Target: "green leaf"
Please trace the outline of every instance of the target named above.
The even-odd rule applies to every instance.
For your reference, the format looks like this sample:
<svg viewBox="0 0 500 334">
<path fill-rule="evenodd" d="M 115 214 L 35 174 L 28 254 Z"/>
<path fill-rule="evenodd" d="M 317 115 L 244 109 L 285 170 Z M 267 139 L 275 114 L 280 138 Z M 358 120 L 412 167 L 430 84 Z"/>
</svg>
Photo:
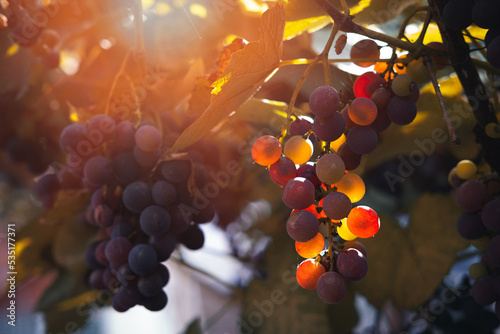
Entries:
<svg viewBox="0 0 500 334">
<path fill-rule="evenodd" d="M 228 65 L 217 81 L 213 84 L 214 88 L 210 105 L 199 118 L 184 131 L 170 150 L 170 152 L 176 152 L 194 143 L 206 135 L 217 125 L 226 118 L 243 103 L 248 100 L 277 69 L 282 55 L 282 46 L 285 22 L 284 11 L 282 6 L 277 5 L 265 12 L 262 17 L 261 32 L 260 40 L 248 44 L 242 49 L 233 54 Z"/>
<path fill-rule="evenodd" d="M 357 321 L 357 314 L 353 304 L 354 294 L 351 290 L 345 300 L 340 305 L 328 305 L 319 299 L 315 291 L 302 289 L 297 283 L 295 277 L 296 266 L 300 263 L 301 259 L 295 252 L 294 242 L 283 230 L 267 250 L 266 258 L 270 276 L 264 280 L 255 280 L 244 290 L 243 301 L 243 313 L 240 320 L 241 332 L 263 333 L 279 333 L 296 334 L 313 333 L 317 334 L 328 333 L 349 333 Z"/>
<path fill-rule="evenodd" d="M 295 21 L 287 21 L 285 27 L 284 36 L 284 40 L 288 40 L 293 38 L 305 32 L 311 33 L 320 29 L 333 21 L 329 16 L 320 16 L 318 17 L 307 18 Z"/>
<path fill-rule="evenodd" d="M 401 229 L 395 220 L 385 216 L 381 217 L 381 227 L 379 233 L 373 238 L 362 240 L 367 249 L 369 269 L 366 277 L 355 284 L 356 288 L 367 297 L 369 301 L 377 307 L 381 307 L 385 300 L 391 299 L 397 306 L 408 309 L 418 308 L 435 290 L 456 260 L 456 253 L 470 243 L 461 238 L 456 230 L 456 221 L 460 213 L 454 197 L 450 195 L 440 194 L 424 194 L 416 202 L 410 213 L 410 225 L 405 229 Z"/>
</svg>

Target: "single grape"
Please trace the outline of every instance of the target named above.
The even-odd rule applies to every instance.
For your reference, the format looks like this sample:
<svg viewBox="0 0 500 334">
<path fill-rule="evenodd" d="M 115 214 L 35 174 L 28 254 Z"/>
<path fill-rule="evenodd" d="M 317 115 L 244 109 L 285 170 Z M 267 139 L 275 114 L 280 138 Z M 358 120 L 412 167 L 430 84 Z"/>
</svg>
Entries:
<svg viewBox="0 0 500 334">
<path fill-rule="evenodd" d="M 319 233 L 314 237 L 306 242 L 302 242 L 296 241 L 295 244 L 295 248 L 297 252 L 301 257 L 306 258 L 312 258 L 318 255 L 324 248 L 325 243 L 323 235 Z"/>
<path fill-rule="evenodd" d="M 354 240 L 350 240 L 352 241 L 346 241 L 343 245 L 345 250 L 346 249 L 352 248 L 356 249 L 362 253 L 365 257 L 367 256 L 367 252 L 365 247 L 360 241 Z"/>
<path fill-rule="evenodd" d="M 355 97 L 359 98 L 360 97 L 370 98 L 374 91 L 380 87 L 385 83 L 385 80 L 376 73 L 372 72 L 366 72 L 360 76 L 356 79 L 353 85 L 353 89 Z"/>
<path fill-rule="evenodd" d="M 483 276 L 476 279 L 472 285 L 471 294 L 475 301 L 480 305 L 484 306 L 489 305 L 493 303 L 498 299 L 497 295 L 494 290 L 494 280 L 492 276 L 486 275 L 488 276 Z"/>
<path fill-rule="evenodd" d="M 157 254 L 159 261 L 165 261 L 168 259 L 175 249 L 177 244 L 177 241 L 173 233 L 169 232 L 161 236 L 154 236 L 149 239 L 149 244 L 153 247 Z"/>
<path fill-rule="evenodd" d="M 132 182 L 138 179 L 140 175 L 141 170 L 139 165 L 136 161 L 132 152 L 124 152 L 119 154 L 114 157 L 112 162 L 113 166 L 114 175 L 119 184 L 123 185 L 127 185 Z"/>
<path fill-rule="evenodd" d="M 341 192 L 337 191 L 329 194 L 324 198 L 322 206 L 325 213 L 329 218 L 336 220 L 340 220 L 347 217 L 352 207 L 351 201 L 348 196 Z"/>
<path fill-rule="evenodd" d="M 141 302 L 142 297 L 136 286 L 130 285 L 126 285 L 128 286 L 123 286 L 119 288 L 118 292 L 113 297 L 113 299 L 116 299 L 116 303 L 126 309 L 133 307 Z"/>
<path fill-rule="evenodd" d="M 160 131 L 156 127 L 152 125 L 144 125 L 139 127 L 135 133 L 135 141 L 137 146 L 142 150 L 146 152 L 151 152 L 155 151 L 161 147 L 162 141 L 162 135 Z"/>
<path fill-rule="evenodd" d="M 308 211 L 303 210 L 299 210 L 292 213 L 288 219 L 286 224 L 286 228 L 289 235 L 293 240 L 301 242 L 305 242 L 310 240 L 318 234 L 319 230 L 319 224 L 318 220 L 314 214 Z"/>
<path fill-rule="evenodd" d="M 355 126 L 358 125 L 352 121 L 349 115 L 348 109 L 349 111 L 349 105 L 347 105 L 342 109 L 341 113 L 344 119 L 345 123 L 345 127 L 349 128 L 350 129 Z"/>
<path fill-rule="evenodd" d="M 379 111 L 386 108 L 387 105 L 390 98 L 390 94 L 388 90 L 384 87 L 378 87 L 373 93 L 370 98 L 376 106 Z"/>
<path fill-rule="evenodd" d="M 135 145 L 135 131 L 134 124 L 130 121 L 124 120 L 117 124 L 114 134 L 114 143 L 115 143 L 122 148 L 127 149 L 132 149 Z"/>
<path fill-rule="evenodd" d="M 462 237 L 466 239 L 471 240 L 477 239 L 486 234 L 486 229 L 481 220 L 481 217 L 479 213 L 463 212 L 459 217 L 457 221 L 457 230 Z"/>
<path fill-rule="evenodd" d="M 393 96 L 389 101 L 386 110 L 388 118 L 394 123 L 398 125 L 406 125 L 411 123 L 415 118 L 417 114 L 417 107 L 414 101 L 411 97 L 407 97 Z"/>
<path fill-rule="evenodd" d="M 481 182 L 477 180 L 469 180 L 460 185 L 460 186 L 457 190 L 456 196 L 457 202 L 461 208 L 465 211 L 470 212 L 475 212 L 480 210 L 489 199 L 489 195 L 487 187 Z"/>
<path fill-rule="evenodd" d="M 107 266 L 109 265 L 109 262 L 107 258 L 106 257 L 105 250 L 108 242 L 103 240 L 103 241 L 100 242 L 95 250 L 95 258 L 101 265 L 106 267 Z"/>
<path fill-rule="evenodd" d="M 341 180 L 345 173 L 345 166 L 344 162 L 340 156 L 336 154 L 330 153 L 326 154 L 319 158 L 316 164 L 316 173 L 320 181 L 326 184 L 335 184 Z"/>
<path fill-rule="evenodd" d="M 300 116 L 290 124 L 289 135 L 294 136 L 298 135 L 302 136 L 309 132 L 311 129 L 312 131 L 312 125 L 313 121 L 310 117 L 306 116 Z"/>
<path fill-rule="evenodd" d="M 316 174 L 316 166 L 314 162 L 307 162 L 298 168 L 297 173 L 297 177 L 302 177 L 308 180 L 315 186 L 319 183 L 319 180 Z"/>
<path fill-rule="evenodd" d="M 301 165 L 307 162 L 311 158 L 313 151 L 313 145 L 309 139 L 305 139 L 301 136 L 297 135 L 292 137 L 285 143 L 284 150 L 284 155 L 293 161 L 294 164 Z"/>
<path fill-rule="evenodd" d="M 87 151 L 83 151 L 83 144 L 88 143 L 89 149 L 92 149 L 92 145 L 87 139 L 87 131 L 84 125 L 74 123 L 76 124 L 71 124 L 65 127 L 61 133 L 59 139 L 59 144 L 61 148 L 65 153 L 72 154 L 77 154 L 81 156 L 85 156 L 89 154 Z M 82 154 L 86 152 L 88 154 Z"/>
<path fill-rule="evenodd" d="M 361 97 L 362 98 L 357 98 L 352 101 L 348 108 L 348 113 L 351 120 L 358 125 L 368 125 L 372 123 L 376 119 L 378 111 L 377 112 L 377 107 L 373 101 L 369 99 Z"/>
<path fill-rule="evenodd" d="M 376 132 L 372 127 L 366 126 L 356 126 L 349 131 L 347 138 L 346 143 L 352 151 L 356 153 L 361 155 L 370 153 L 374 151 L 378 144 L 378 136 Z"/>
<path fill-rule="evenodd" d="M 161 206 L 167 206 L 172 204 L 175 202 L 177 194 L 175 187 L 169 182 L 162 180 L 158 180 L 153 186 L 151 190 L 153 199 L 155 203 Z"/>
<path fill-rule="evenodd" d="M 346 224 L 350 232 L 360 238 L 369 238 L 373 236 L 377 233 L 380 228 L 380 220 L 376 212 L 371 208 L 367 206 L 359 206 L 352 208 L 347 218 Z"/>
<path fill-rule="evenodd" d="M 482 222 L 486 228 L 495 232 L 500 231 L 500 199 L 493 199 L 485 204 L 481 212 L 481 218 Z"/>
<path fill-rule="evenodd" d="M 496 68 L 500 68 L 500 36 L 497 36 L 490 42 L 487 48 L 487 57 L 488 61 L 492 66 Z"/>
<path fill-rule="evenodd" d="M 328 142 L 334 141 L 342 136 L 344 132 L 346 124 L 344 118 L 341 113 L 336 112 L 330 116 L 326 117 L 315 117 L 313 126 L 315 135 L 321 140 Z"/>
<path fill-rule="evenodd" d="M 451 169 L 448 175 L 448 182 L 453 188 L 458 189 L 458 188 L 461 184 L 465 182 L 466 181 L 460 178 L 459 178 L 456 172 L 457 168 L 455 167 Z"/>
<path fill-rule="evenodd" d="M 41 201 L 44 208 L 48 209 L 52 208 L 56 201 L 58 192 L 62 188 L 58 178 L 55 174 L 45 174 L 39 179 L 37 181 L 34 186 L 32 191 L 34 196 Z"/>
<path fill-rule="evenodd" d="M 347 286 L 345 281 L 343 277 L 337 272 L 330 271 L 323 274 L 318 280 L 316 288 L 318 295 L 325 303 L 332 304 L 337 304 L 341 302 L 345 297 L 347 292 Z"/>
<path fill-rule="evenodd" d="M 124 204 L 126 208 L 135 213 L 140 213 L 144 209 L 150 204 L 152 200 L 151 191 L 148 185 L 141 181 L 136 181 L 129 184 L 124 190 L 122 199 Z"/>
<path fill-rule="evenodd" d="M 311 94 L 309 100 L 309 105 L 311 110 L 316 116 L 325 117 L 332 116 L 336 112 L 338 108 L 340 103 L 340 99 L 336 89 L 330 86 L 324 86 L 317 87 Z"/>
<path fill-rule="evenodd" d="M 100 142 L 100 144 L 113 138 L 114 137 L 114 133 L 116 129 L 116 122 L 110 116 L 103 114 L 98 114 L 90 118 L 86 126 L 89 136 L 96 138 L 96 142 Z"/>
<path fill-rule="evenodd" d="M 347 219 L 342 219 L 342 225 L 339 227 L 337 227 L 337 232 L 340 237 L 344 240 L 349 241 L 353 240 L 357 238 L 357 236 L 352 233 L 349 229 L 346 222 Z"/>
<path fill-rule="evenodd" d="M 147 207 L 141 212 L 140 217 L 140 227 L 147 235 L 152 236 L 160 236 L 166 233 L 169 229 L 171 224 L 171 220 L 170 215 L 167 210 L 159 206 L 155 205 L 152 205 Z"/>
<path fill-rule="evenodd" d="M 201 229 L 196 225 L 191 225 L 181 234 L 180 239 L 181 243 L 189 249 L 194 250 L 196 250 L 202 248 L 205 240 L 204 235 Z"/>
<path fill-rule="evenodd" d="M 94 289 L 101 290 L 107 289 L 106 288 L 103 281 L 103 276 L 104 270 L 102 269 L 94 269 L 90 274 L 88 278 L 88 286 Z"/>
<path fill-rule="evenodd" d="M 281 155 L 281 145 L 277 138 L 269 135 L 260 137 L 256 140 L 252 146 L 251 153 L 253 158 L 256 163 L 263 166 L 267 166 L 271 165 L 277 161 Z"/>
<path fill-rule="evenodd" d="M 94 210 L 94 221 L 96 225 L 102 228 L 104 228 L 112 226 L 114 221 L 114 216 L 113 212 L 110 207 L 105 204 L 99 204 Z"/>
<path fill-rule="evenodd" d="M 308 180 L 302 177 L 297 177 L 290 180 L 284 185 L 282 192 L 282 199 L 285 204 L 289 207 L 293 209 L 304 209 L 310 206 L 314 202 L 315 198 L 315 189 L 313 184 Z"/>
<path fill-rule="evenodd" d="M 187 160 L 170 160 L 168 161 L 163 161 L 160 166 L 161 173 L 165 180 L 172 183 L 182 183 L 186 181 L 191 173 L 191 163 Z"/>
<path fill-rule="evenodd" d="M 159 272 L 154 272 L 148 275 L 142 276 L 138 279 L 137 286 L 138 290 L 142 295 L 147 297 L 151 297 L 161 292 L 164 285 L 163 283 L 163 279 Z"/>
<path fill-rule="evenodd" d="M 336 183 L 337 191 L 346 194 L 349 198 L 352 203 L 354 203 L 362 199 L 365 193 L 365 186 L 364 182 L 360 176 L 351 172 L 344 175 L 340 181 Z"/>
<path fill-rule="evenodd" d="M 341 145 L 337 151 L 337 153 L 341 158 L 343 161 L 345 165 L 345 169 L 349 171 L 356 169 L 360 164 L 361 160 L 361 155 L 357 153 L 354 152 L 347 144 L 348 143 L 345 143 Z"/>
<path fill-rule="evenodd" d="M 138 279 L 139 277 L 137 274 L 133 272 L 128 264 L 129 263 L 123 263 L 117 270 L 116 277 L 120 284 L 124 286 L 137 284 Z"/>
<path fill-rule="evenodd" d="M 297 269 L 296 274 L 297 283 L 303 288 L 309 290 L 315 290 L 319 279 L 325 272 L 324 266 L 319 263 L 315 263 L 314 259 L 308 259 L 301 262 Z"/>
<path fill-rule="evenodd" d="M 117 264 L 119 265 L 127 262 L 127 259 L 132 248 L 132 243 L 124 237 L 116 237 L 107 242 L 105 249 L 105 255 L 107 259 L 110 263 Z"/>
<path fill-rule="evenodd" d="M 290 179 L 297 177 L 297 169 L 294 163 L 290 158 L 286 157 L 280 157 L 277 162 L 271 165 L 269 169 L 269 173 L 271 180 L 275 183 L 280 186 L 284 186 Z"/>
<path fill-rule="evenodd" d="M 107 183 L 110 179 L 112 175 L 113 170 L 111 161 L 107 158 L 102 156 L 92 156 L 85 164 L 84 171 L 84 175 L 87 181 L 96 186 L 100 187 Z"/>
<path fill-rule="evenodd" d="M 478 0 L 474 5 L 472 9 L 472 21 L 478 26 L 484 29 L 496 28 L 500 27 L 500 23 L 497 21 L 500 16 L 500 4 L 498 1 L 486 0 Z"/>
<path fill-rule="evenodd" d="M 163 286 L 167 285 L 167 282 L 168 284 L 170 278 L 170 274 L 168 268 L 164 265 L 160 263 L 158 266 L 157 271 L 161 276 L 163 281 Z"/>
<path fill-rule="evenodd" d="M 351 49 L 350 54 L 350 58 L 353 59 L 369 58 L 378 59 L 380 56 L 380 51 L 379 47 L 376 42 L 370 39 L 363 39 L 354 44 Z M 355 62 L 353 63 L 361 67 L 367 67 L 371 66 L 375 64 L 375 62 Z"/>
<path fill-rule="evenodd" d="M 140 275 L 148 275 L 154 272 L 157 266 L 158 259 L 155 251 L 150 245 L 144 244 L 136 244 L 130 251 L 128 255 L 128 263 L 132 271 Z"/>
<path fill-rule="evenodd" d="M 392 81 L 391 85 L 391 89 L 396 96 L 402 97 L 406 97 L 410 95 L 414 90 L 418 90 L 418 86 L 414 80 L 410 75 L 406 74 L 403 74 L 396 76 Z"/>
<path fill-rule="evenodd" d="M 159 311 L 163 309 L 167 304 L 168 303 L 168 299 L 166 293 L 162 290 L 161 292 L 151 297 L 146 297 L 141 300 L 142 305 L 147 309 L 151 311 Z"/>
<path fill-rule="evenodd" d="M 151 151 L 150 152 L 142 150 L 140 147 L 136 145 L 133 150 L 133 155 L 136 162 L 142 167 L 147 168 L 151 168 L 155 166 L 156 165 L 161 154 L 161 150 L 158 148 L 157 150 Z"/>
<path fill-rule="evenodd" d="M 60 35 L 59 34 L 56 30 L 50 29 L 43 29 L 41 33 L 40 34 L 39 40 L 44 44 L 50 48 L 54 48 L 58 43 L 60 39 Z"/>
<path fill-rule="evenodd" d="M 338 257 L 336 262 L 338 271 L 345 279 L 352 281 L 356 281 L 360 280 L 365 277 L 368 270 L 368 264 L 366 259 L 364 255 L 358 250 L 354 248 L 349 248 L 339 253 Z"/>
<path fill-rule="evenodd" d="M 469 160 L 461 160 L 456 166 L 456 173 L 458 177 L 464 180 L 469 180 L 474 178 L 476 174 L 477 170 L 477 167 L 475 163 Z"/>
<path fill-rule="evenodd" d="M 462 30 L 466 28 L 472 24 L 472 12 L 474 4 L 473 0 L 458 0 L 453 1 L 449 1 L 444 8 L 443 13 L 443 19 L 446 26 L 451 29 L 458 31 Z"/>
</svg>

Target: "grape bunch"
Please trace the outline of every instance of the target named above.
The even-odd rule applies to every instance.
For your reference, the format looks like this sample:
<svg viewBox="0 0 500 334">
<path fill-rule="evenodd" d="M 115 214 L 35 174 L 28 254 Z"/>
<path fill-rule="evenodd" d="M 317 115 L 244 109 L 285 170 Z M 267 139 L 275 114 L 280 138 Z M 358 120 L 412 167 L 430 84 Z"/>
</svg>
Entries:
<svg viewBox="0 0 500 334">
<path fill-rule="evenodd" d="M 475 163 L 469 160 L 462 160 L 450 171 L 449 182 L 456 190 L 457 203 L 464 212 L 459 217 L 457 223 L 458 233 L 464 238 L 471 241 L 473 245 L 484 252 L 480 262 L 472 264 L 469 269 L 470 276 L 474 279 L 471 292 L 472 296 L 477 303 L 483 306 L 495 303 L 495 312 L 500 317 L 500 267 L 500 201 L 498 197 L 500 190 L 500 180 L 497 173 L 481 173 Z"/>
<path fill-rule="evenodd" d="M 378 132 L 384 131 L 391 123 L 402 125 L 412 123 L 417 111 L 415 102 L 418 97 L 418 87 L 409 75 L 398 75 L 389 83 L 375 73 L 368 72 L 358 77 L 354 84 L 355 99 L 349 102 L 331 86 L 319 86 L 311 94 L 308 104 L 315 119 L 306 116 L 296 117 L 279 139 L 270 135 L 262 136 L 255 141 L 252 147 L 252 157 L 257 164 L 268 167 L 270 177 L 273 182 L 282 187 L 282 200 L 292 211 L 286 223 L 286 229 L 290 237 L 295 240 L 297 253 L 306 259 L 297 268 L 296 277 L 299 284 L 306 289 L 316 289 L 320 298 L 327 303 L 335 304 L 342 301 L 347 291 L 346 281 L 358 281 L 366 275 L 368 268 L 365 246 L 354 238 L 372 238 L 380 229 L 380 220 L 375 210 L 365 205 L 352 206 L 364 197 L 365 185 L 361 177 L 352 171 L 360 165 L 362 155 L 372 152 L 378 144 Z M 314 142 L 321 142 L 322 151 L 314 156 Z M 322 225 L 326 226 L 326 232 L 319 232 Z"/>
<path fill-rule="evenodd" d="M 107 289 L 114 293 L 111 303 L 115 310 L 123 312 L 138 304 L 152 311 L 162 310 L 168 302 L 163 288 L 169 281 L 169 270 L 161 263 L 169 259 L 177 244 L 181 244 L 194 251 L 204 245 L 204 235 L 198 224 L 211 221 L 216 213 L 212 203 L 193 203 L 194 199 L 190 188 L 203 186 L 207 179 L 201 176 L 209 174 L 202 165 L 192 163 L 186 153 L 170 158 L 161 157 L 168 144 L 168 140 L 156 126 L 145 122 L 138 127 L 126 120 L 117 123 L 111 116 L 101 114 L 93 116 L 85 126 L 77 123 L 66 126 L 60 136 L 60 147 L 67 155 L 67 164 L 55 173 L 43 175 L 35 186 L 34 193 L 49 207 L 54 203 L 59 190 L 68 186 L 63 184 L 65 175 L 71 175 L 74 189 L 82 186 L 92 193 L 88 207 L 82 215 L 82 221 L 98 229 L 96 240 L 87 247 L 86 260 L 91 270 L 88 277 L 89 287 L 100 290 Z"/>
<path fill-rule="evenodd" d="M 498 19 L 500 12 L 500 2 L 493 0 L 480 0 L 476 1 L 470 0 L 451 0 L 446 5 L 443 12 L 443 19 L 446 26 L 450 29 L 459 31 L 465 29 L 472 24 L 474 24 L 481 28 L 488 30 L 484 40 L 484 44 L 487 50 L 487 58 L 489 63 L 496 68 L 500 68 L 500 23 Z"/>
</svg>

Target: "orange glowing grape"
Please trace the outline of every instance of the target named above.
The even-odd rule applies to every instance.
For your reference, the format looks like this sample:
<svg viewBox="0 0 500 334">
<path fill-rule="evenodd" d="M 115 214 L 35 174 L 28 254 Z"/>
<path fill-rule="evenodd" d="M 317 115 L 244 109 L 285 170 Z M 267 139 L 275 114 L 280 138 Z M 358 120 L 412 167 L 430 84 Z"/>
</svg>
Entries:
<svg viewBox="0 0 500 334">
<path fill-rule="evenodd" d="M 312 142 L 308 139 L 304 139 L 301 135 L 297 135 L 291 137 L 286 143 L 284 147 L 284 155 L 293 161 L 296 165 L 301 165 L 307 162 L 311 157 L 313 153 L 313 147 Z"/>
<path fill-rule="evenodd" d="M 319 232 L 315 237 L 308 241 L 304 242 L 300 242 L 296 241 L 295 246 L 297 252 L 301 257 L 306 258 L 312 258 L 318 255 L 323 249 L 325 244 L 323 235 Z"/>
<path fill-rule="evenodd" d="M 325 273 L 325 268 L 320 263 L 316 264 L 314 259 L 309 259 L 304 261 L 297 267 L 296 277 L 298 284 L 303 288 L 309 290 L 314 290 L 320 277 Z"/>
<path fill-rule="evenodd" d="M 354 203 L 362 199 L 365 193 L 365 186 L 364 182 L 360 176 L 351 172 L 344 175 L 340 181 L 336 185 L 337 191 L 345 193 L 350 199 L 352 203 Z"/>
<path fill-rule="evenodd" d="M 337 152 L 340 146 L 346 142 L 346 138 L 345 134 L 342 134 L 339 138 L 332 142 L 330 142 L 330 148 L 336 152 Z"/>
<path fill-rule="evenodd" d="M 354 99 L 348 108 L 348 114 L 351 120 L 355 123 L 359 125 L 368 125 L 372 123 L 376 119 L 378 111 L 377 107 L 373 101 L 367 98 L 362 97 Z"/>
<path fill-rule="evenodd" d="M 348 229 L 355 235 L 360 238 L 369 238 L 375 235 L 378 231 L 380 227 L 380 220 L 376 212 L 371 208 L 367 206 L 357 206 L 352 209 L 347 218 L 347 225 Z"/>
<path fill-rule="evenodd" d="M 337 227 L 337 232 L 342 239 L 348 241 L 354 240 L 358 237 L 355 235 L 348 229 L 347 224 L 346 222 L 347 218 L 345 218 L 341 220 L 342 224 L 340 227 Z"/>
<path fill-rule="evenodd" d="M 327 217 L 324 213 L 323 211 L 319 212 L 318 213 L 318 209 L 317 211 L 318 206 L 314 204 L 312 204 L 312 205 L 304 209 L 301 210 L 304 211 L 308 211 L 314 214 L 318 219 L 322 218 L 326 218 Z M 296 211 L 301 211 L 299 210 L 292 210 L 291 214 L 292 213 L 294 213 Z M 320 204 L 319 206 L 321 206 Z"/>
<path fill-rule="evenodd" d="M 263 166 L 267 166 L 271 165 L 277 161 L 280 157 L 282 152 L 281 149 L 281 144 L 278 139 L 274 137 L 269 135 L 265 135 L 257 139 L 254 143 L 251 150 L 252 157 L 256 163 Z"/>
</svg>

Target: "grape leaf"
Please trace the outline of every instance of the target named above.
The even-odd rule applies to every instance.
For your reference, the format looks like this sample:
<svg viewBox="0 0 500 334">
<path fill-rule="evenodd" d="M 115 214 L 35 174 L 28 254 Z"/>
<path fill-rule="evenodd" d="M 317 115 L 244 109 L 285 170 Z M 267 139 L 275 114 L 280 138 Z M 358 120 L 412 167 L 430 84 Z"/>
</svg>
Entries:
<svg viewBox="0 0 500 334">
<path fill-rule="evenodd" d="M 469 243 L 460 237 L 456 229 L 456 221 L 460 213 L 454 197 L 447 194 L 423 194 L 417 201 L 410 212 L 410 225 L 405 229 L 400 228 L 395 220 L 388 217 L 381 217 L 381 229 L 374 238 L 361 240 L 367 248 L 369 268 L 368 273 L 364 279 L 355 283 L 355 288 L 365 295 L 371 303 L 380 308 L 385 300 L 392 299 L 397 306 L 408 309 L 417 308 L 428 299 L 449 271 L 456 258 L 456 253 L 460 250 L 465 248 Z"/>
<path fill-rule="evenodd" d="M 328 305 L 321 301 L 314 290 L 306 290 L 298 286 L 295 277 L 296 266 L 301 262 L 300 257 L 295 253 L 294 242 L 282 229 L 282 233 L 278 234 L 266 253 L 266 259 L 269 269 L 269 277 L 264 280 L 255 280 L 244 290 L 243 301 L 243 313 L 240 319 L 241 333 L 283 333 L 296 334 L 313 333 L 317 334 L 338 333 L 350 333 L 357 322 L 357 314 L 353 304 L 354 292 L 350 290 L 342 303 L 338 305 Z"/>
<path fill-rule="evenodd" d="M 318 17 L 314 17 L 293 21 L 287 21 L 285 27 L 284 35 L 284 39 L 287 40 L 291 39 L 305 32 L 311 33 L 320 29 L 333 21 L 329 16 L 320 16 Z"/>
<path fill-rule="evenodd" d="M 242 49 L 233 54 L 229 63 L 220 77 L 214 84 L 214 89 L 210 104 L 201 116 L 183 132 L 170 150 L 172 152 L 178 151 L 194 143 L 210 132 L 210 131 L 256 92 L 269 76 L 273 74 L 277 68 L 281 58 L 283 37 L 285 21 L 283 7 L 278 5 L 265 12 L 262 17 L 261 37 L 259 41 L 251 42 Z"/>
</svg>

